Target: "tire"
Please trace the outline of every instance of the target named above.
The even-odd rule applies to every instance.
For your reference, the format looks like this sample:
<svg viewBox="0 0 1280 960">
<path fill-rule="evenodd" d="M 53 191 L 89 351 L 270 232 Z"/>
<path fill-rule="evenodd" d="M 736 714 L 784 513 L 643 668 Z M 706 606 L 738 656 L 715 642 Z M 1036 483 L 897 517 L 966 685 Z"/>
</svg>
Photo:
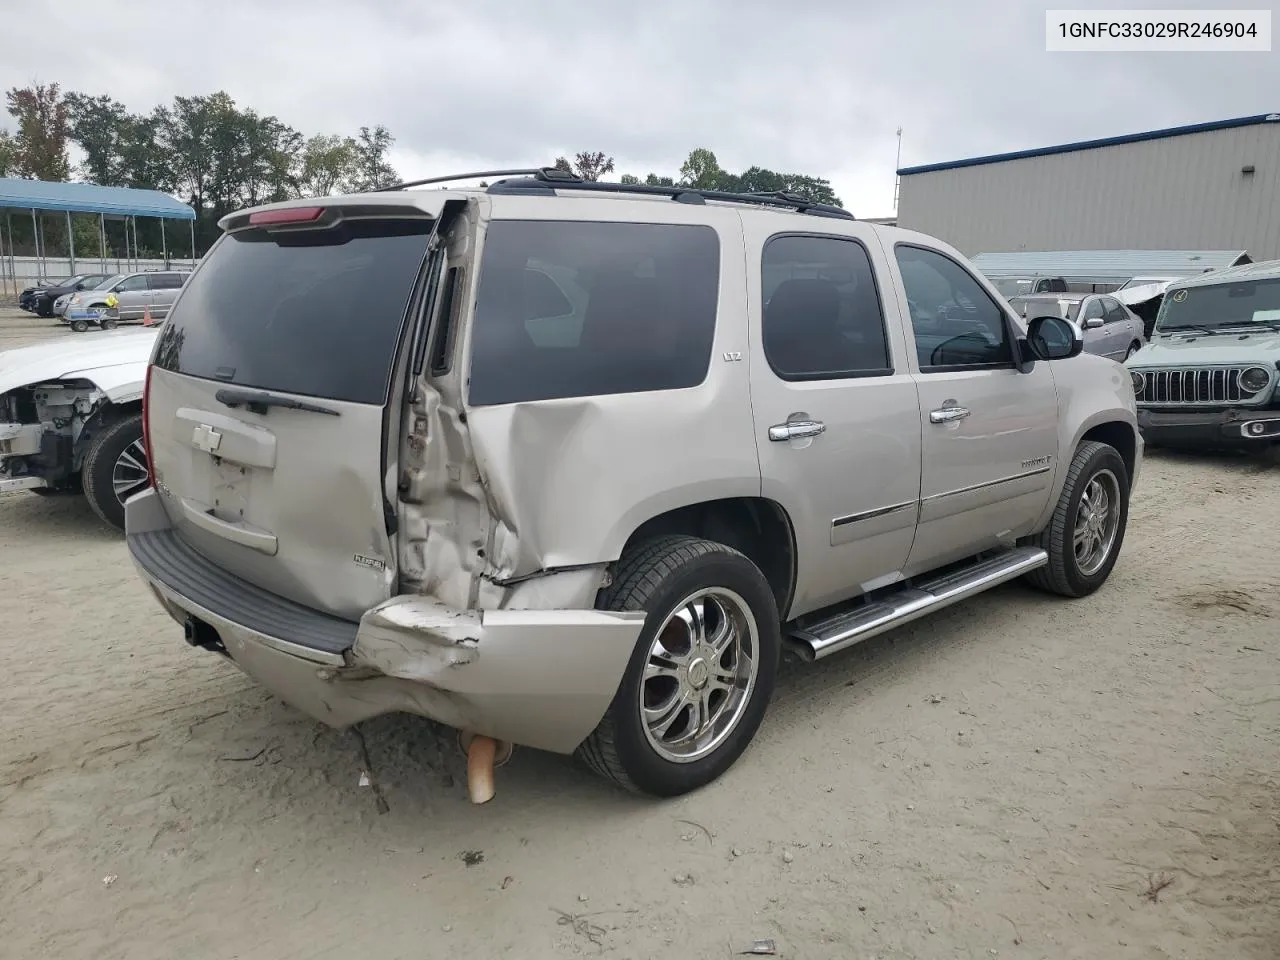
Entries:
<svg viewBox="0 0 1280 960">
<path fill-rule="evenodd" d="M 610 708 L 593 733 L 578 748 L 577 757 L 599 775 L 632 792 L 668 797 L 682 795 L 714 781 L 736 762 L 758 730 L 775 685 L 782 644 L 780 622 L 773 591 L 759 569 L 742 554 L 722 544 L 685 536 L 664 536 L 640 545 L 623 556 L 615 571 L 613 583 L 602 595 L 598 606 L 611 610 L 645 610 L 649 614 Z M 730 622 L 715 611 L 731 609 L 740 628 L 718 659 L 708 646 L 700 658 L 695 647 L 686 651 L 688 613 L 696 604 L 714 641 L 717 625 Z M 698 701 L 704 704 L 713 722 L 724 724 L 701 747 L 677 744 L 678 734 L 694 725 Z M 651 655 L 661 633 L 667 636 L 667 670 L 662 670 L 662 656 Z M 662 710 L 687 693 L 698 699 L 694 704 Z M 641 718 L 642 702 L 650 703 L 655 716 L 649 725 Z M 729 686 L 716 684 L 716 665 L 722 678 L 735 671 L 735 682 Z M 652 729 L 665 720 L 668 728 L 665 741 Z M 754 675 L 741 651 L 754 653 Z M 647 669 L 660 674 L 644 679 Z M 727 657 L 735 667 L 724 667 Z"/>
<path fill-rule="evenodd" d="M 115 319 L 110 317 L 104 317 L 99 321 L 99 325 L 102 330 L 108 330 L 116 328 L 119 322 Z"/>
<path fill-rule="evenodd" d="M 1097 590 L 1109 577 L 1121 549 L 1127 525 L 1130 479 L 1124 460 L 1113 447 L 1099 442 L 1084 442 L 1077 450 L 1070 464 L 1062 493 L 1048 526 L 1031 541 L 1048 553 L 1049 561 L 1047 565 L 1027 575 L 1027 582 L 1044 591 L 1072 598 L 1087 596 Z M 1086 517 L 1089 505 L 1082 511 L 1081 502 L 1087 492 L 1095 495 L 1098 489 L 1090 487 L 1096 480 L 1102 488 L 1111 507 L 1098 535 L 1098 548 L 1106 545 L 1101 557 L 1091 551 L 1080 557 L 1075 544 L 1076 535 L 1083 525 L 1090 525 Z"/>
<path fill-rule="evenodd" d="M 49 318 L 53 316 L 52 304 L 38 304 L 34 312 L 41 318 Z"/>
<path fill-rule="evenodd" d="M 89 328 L 88 322 L 80 317 L 70 322 L 70 326 L 73 331 L 79 333 L 87 332 Z"/>
<path fill-rule="evenodd" d="M 149 479 L 143 445 L 142 413 L 132 413 L 108 422 L 91 441 L 81 472 L 82 490 L 91 507 L 102 520 L 120 530 L 124 529 L 124 500 L 144 488 Z M 132 467 L 136 463 L 142 468 L 140 473 Z M 121 482 L 121 492 L 117 492 L 117 481 Z"/>
</svg>

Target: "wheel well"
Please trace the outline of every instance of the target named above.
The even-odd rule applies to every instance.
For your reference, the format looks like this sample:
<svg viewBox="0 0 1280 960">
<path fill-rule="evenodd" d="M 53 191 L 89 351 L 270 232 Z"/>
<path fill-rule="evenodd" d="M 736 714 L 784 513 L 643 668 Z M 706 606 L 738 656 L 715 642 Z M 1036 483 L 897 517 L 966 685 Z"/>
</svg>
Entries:
<svg viewBox="0 0 1280 960">
<path fill-rule="evenodd" d="M 785 617 L 790 604 L 795 581 L 795 543 L 793 529 L 785 510 L 772 500 L 744 497 L 704 502 L 681 507 L 651 518 L 634 531 L 623 548 L 624 554 L 635 545 L 662 535 L 683 534 L 721 543 L 740 551 L 759 568 L 773 590 L 780 616 Z"/>
<path fill-rule="evenodd" d="M 1095 441 L 1111 445 L 1121 455 L 1132 483 L 1136 452 L 1136 443 L 1132 427 L 1122 422 L 1109 422 L 1092 427 L 1082 438 L 1080 442 Z"/>
<path fill-rule="evenodd" d="M 86 422 L 78 440 L 73 456 L 73 468 L 77 473 L 81 468 L 88 451 L 98 434 L 107 426 L 118 418 L 142 411 L 142 404 L 140 399 L 117 404 L 105 399 Z"/>
</svg>

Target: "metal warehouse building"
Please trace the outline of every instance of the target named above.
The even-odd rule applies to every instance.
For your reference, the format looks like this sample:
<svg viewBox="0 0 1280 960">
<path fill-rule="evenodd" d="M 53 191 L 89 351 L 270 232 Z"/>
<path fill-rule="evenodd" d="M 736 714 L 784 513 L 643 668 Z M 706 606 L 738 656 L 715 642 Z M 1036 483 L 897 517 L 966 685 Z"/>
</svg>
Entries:
<svg viewBox="0 0 1280 960">
<path fill-rule="evenodd" d="M 1181 250 L 1245 250 L 1253 260 L 1280 258 L 1280 112 L 1097 140 L 900 169 L 898 225 L 940 237 L 970 256 L 981 253 L 1019 251 Z"/>
</svg>

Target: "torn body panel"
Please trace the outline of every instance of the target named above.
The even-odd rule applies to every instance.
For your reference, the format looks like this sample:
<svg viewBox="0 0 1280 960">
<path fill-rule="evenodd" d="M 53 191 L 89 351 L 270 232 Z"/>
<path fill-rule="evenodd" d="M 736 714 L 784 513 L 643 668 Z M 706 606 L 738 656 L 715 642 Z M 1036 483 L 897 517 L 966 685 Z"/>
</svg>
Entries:
<svg viewBox="0 0 1280 960">
<path fill-rule="evenodd" d="M 450 284 L 463 288 L 469 280 L 469 252 L 473 245 L 476 215 L 474 203 L 463 207 L 449 224 L 441 224 L 437 239 L 440 262 L 434 265 L 433 290 L 427 290 L 427 311 L 414 338 L 424 341 L 410 361 L 420 365 L 399 427 L 398 468 L 400 592 L 429 596 L 457 609 L 470 609 L 478 604 L 492 520 L 487 497 L 475 467 L 466 420 L 449 370 L 440 371 L 435 337 L 449 337 L 449 328 L 462 314 L 464 296 L 461 289 L 446 297 Z"/>
</svg>

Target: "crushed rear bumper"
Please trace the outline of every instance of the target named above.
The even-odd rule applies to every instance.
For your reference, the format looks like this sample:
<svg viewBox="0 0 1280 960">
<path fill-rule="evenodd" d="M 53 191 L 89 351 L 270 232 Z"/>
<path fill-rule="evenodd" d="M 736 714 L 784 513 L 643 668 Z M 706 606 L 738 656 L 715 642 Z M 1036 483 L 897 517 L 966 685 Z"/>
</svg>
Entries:
<svg viewBox="0 0 1280 960">
<path fill-rule="evenodd" d="M 571 753 L 596 726 L 610 704 L 643 627 L 644 614 L 589 610 L 454 610 L 426 597 L 400 595 L 370 610 L 355 624 L 277 596 L 226 572 L 195 552 L 173 531 L 154 491 L 148 490 L 126 504 L 127 543 L 135 566 L 166 612 L 186 627 L 188 642 L 224 653 L 243 671 L 286 702 L 329 726 L 344 727 L 379 714 L 408 711 L 457 728 L 510 742 L 562 753 Z"/>
</svg>

